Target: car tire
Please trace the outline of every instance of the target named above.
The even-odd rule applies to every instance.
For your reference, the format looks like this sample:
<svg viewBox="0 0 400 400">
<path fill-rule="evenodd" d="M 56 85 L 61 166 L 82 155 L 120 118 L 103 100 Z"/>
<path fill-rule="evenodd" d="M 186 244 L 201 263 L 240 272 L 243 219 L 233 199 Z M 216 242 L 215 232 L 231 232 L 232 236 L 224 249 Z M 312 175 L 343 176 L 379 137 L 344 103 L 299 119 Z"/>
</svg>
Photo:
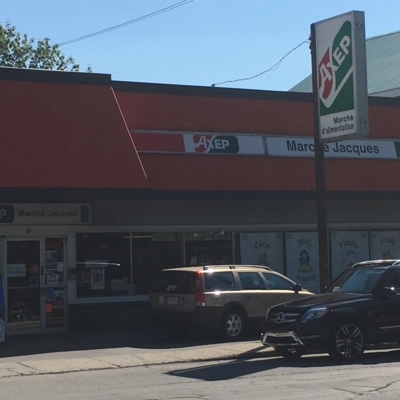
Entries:
<svg viewBox="0 0 400 400">
<path fill-rule="evenodd" d="M 232 341 L 237 341 L 241 339 L 243 335 L 246 324 L 246 319 L 245 314 L 241 311 L 237 309 L 231 309 L 226 312 L 222 318 L 220 325 L 220 332 L 222 336 L 225 340 Z"/>
<path fill-rule="evenodd" d="M 171 324 L 165 324 L 164 327 L 167 332 L 172 339 L 177 340 L 182 340 L 186 338 L 190 332 L 190 327 L 179 325 L 181 324 L 175 324 L 177 325 Z"/>
<path fill-rule="evenodd" d="M 299 347 L 284 347 L 275 349 L 275 350 L 278 354 L 286 359 L 290 360 L 294 360 L 298 359 L 303 355 L 305 354 L 305 350 Z"/>
<path fill-rule="evenodd" d="M 328 349 L 330 356 L 334 359 L 344 361 L 351 361 L 360 357 L 364 353 L 366 342 L 365 330 L 360 322 L 348 320 L 343 320 L 336 324 L 333 328 L 329 343 L 329 349 Z"/>
</svg>

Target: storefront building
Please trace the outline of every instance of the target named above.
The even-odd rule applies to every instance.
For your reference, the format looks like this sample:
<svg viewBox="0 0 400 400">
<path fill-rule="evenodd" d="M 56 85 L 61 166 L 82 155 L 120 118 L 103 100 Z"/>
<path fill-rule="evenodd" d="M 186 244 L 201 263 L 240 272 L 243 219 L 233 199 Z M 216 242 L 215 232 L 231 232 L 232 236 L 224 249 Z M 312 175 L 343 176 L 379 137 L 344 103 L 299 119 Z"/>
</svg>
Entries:
<svg viewBox="0 0 400 400">
<path fill-rule="evenodd" d="M 313 112 L 311 94 L 116 82 L 108 75 L 10 69 L 0 68 L 1 105 L 0 128 L 2 132 L 0 202 L 0 256 L 6 314 L 6 333 L 49 332 L 60 330 L 95 329 L 142 326 L 148 323 L 146 312 L 148 291 L 155 274 L 162 268 L 191 264 L 224 263 L 266 264 L 312 290 L 319 291 L 319 275 L 313 149 Z M 397 138 L 400 124 L 400 98 L 369 98 L 370 137 L 364 140 L 332 144 L 325 149 L 326 161 L 327 213 L 332 278 L 355 262 L 371 258 L 400 258 L 400 187 L 399 172 L 400 142 Z"/>
</svg>

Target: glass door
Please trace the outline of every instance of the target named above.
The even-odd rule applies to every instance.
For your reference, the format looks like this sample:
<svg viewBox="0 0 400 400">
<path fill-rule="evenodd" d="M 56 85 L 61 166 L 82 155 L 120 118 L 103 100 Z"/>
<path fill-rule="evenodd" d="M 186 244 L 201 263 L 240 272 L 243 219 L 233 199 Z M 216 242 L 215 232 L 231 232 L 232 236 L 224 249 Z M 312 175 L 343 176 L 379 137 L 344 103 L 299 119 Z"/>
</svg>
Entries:
<svg viewBox="0 0 400 400">
<path fill-rule="evenodd" d="M 14 333 L 28 331 L 41 331 L 55 328 L 64 330 L 66 325 L 66 308 L 65 301 L 66 295 L 65 262 L 66 238 L 61 237 L 57 238 L 27 239 L 6 239 L 6 268 L 7 290 L 7 332 Z"/>
<path fill-rule="evenodd" d="M 43 327 L 42 314 L 42 308 L 41 283 L 42 279 L 41 256 L 41 244 L 40 240 L 7 240 L 6 245 L 7 308 L 7 327 L 8 331 L 39 329 Z"/>
</svg>

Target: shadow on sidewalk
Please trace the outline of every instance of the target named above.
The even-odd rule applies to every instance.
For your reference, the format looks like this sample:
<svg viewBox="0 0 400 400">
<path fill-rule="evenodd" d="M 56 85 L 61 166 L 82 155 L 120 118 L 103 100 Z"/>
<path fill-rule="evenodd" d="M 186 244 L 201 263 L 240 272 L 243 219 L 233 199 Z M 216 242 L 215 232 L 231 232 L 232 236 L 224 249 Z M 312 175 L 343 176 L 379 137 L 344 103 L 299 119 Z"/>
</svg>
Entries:
<svg viewBox="0 0 400 400">
<path fill-rule="evenodd" d="M 187 339 L 179 341 L 171 339 L 162 327 L 157 327 L 125 330 L 113 330 L 98 332 L 79 332 L 63 333 L 41 334 L 34 334 L 7 336 L 5 342 L 0 343 L 0 358 L 57 352 L 76 351 L 127 347 L 145 349 L 161 349 L 184 348 L 209 344 L 223 343 L 215 336 L 199 332 L 192 332 Z M 250 336 L 243 339 L 243 341 L 252 340 L 256 337 Z"/>
<path fill-rule="evenodd" d="M 290 361 L 279 357 L 271 358 L 263 358 L 255 360 L 235 360 L 225 363 L 209 363 L 201 365 L 180 367 L 167 373 L 168 375 L 200 380 L 200 381 L 211 382 L 229 380 L 255 374 L 260 372 L 265 375 L 267 371 L 281 368 L 283 377 L 285 374 L 285 368 L 298 370 L 303 369 L 317 368 L 321 371 L 326 368 L 329 371 L 332 367 L 344 365 L 374 366 L 381 364 L 397 366 L 400 350 L 395 349 L 384 353 L 376 352 L 367 352 L 359 359 L 352 362 L 343 363 L 332 361 L 327 354 L 310 354 L 299 359 Z M 293 399 L 297 399 L 294 394 Z"/>
</svg>

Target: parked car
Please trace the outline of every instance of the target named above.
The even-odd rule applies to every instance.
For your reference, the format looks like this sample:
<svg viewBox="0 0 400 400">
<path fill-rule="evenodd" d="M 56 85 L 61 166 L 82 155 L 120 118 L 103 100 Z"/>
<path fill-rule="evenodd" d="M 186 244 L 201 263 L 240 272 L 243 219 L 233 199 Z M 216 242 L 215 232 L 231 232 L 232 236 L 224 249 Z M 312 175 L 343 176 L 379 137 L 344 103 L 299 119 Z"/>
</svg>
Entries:
<svg viewBox="0 0 400 400">
<path fill-rule="evenodd" d="M 400 260 L 372 260 L 355 264 L 331 283 L 324 293 L 279 305 L 271 307 L 267 312 L 265 319 L 262 324 L 261 341 L 265 345 L 274 347 L 281 355 L 287 358 L 297 358 L 310 349 L 327 352 L 334 358 L 344 360 L 353 360 L 362 355 L 367 344 L 374 344 L 400 341 Z"/>
<path fill-rule="evenodd" d="M 312 296 L 313 294 L 291 280 L 267 267 L 251 265 L 208 265 L 165 269 L 160 272 L 154 281 L 149 297 L 153 318 L 164 325 L 168 333 L 174 337 L 181 338 L 188 334 L 191 329 L 199 329 L 218 330 L 228 340 L 239 340 L 251 322 L 257 322 L 259 327 L 267 309 L 273 305 L 295 299 Z"/>
</svg>

